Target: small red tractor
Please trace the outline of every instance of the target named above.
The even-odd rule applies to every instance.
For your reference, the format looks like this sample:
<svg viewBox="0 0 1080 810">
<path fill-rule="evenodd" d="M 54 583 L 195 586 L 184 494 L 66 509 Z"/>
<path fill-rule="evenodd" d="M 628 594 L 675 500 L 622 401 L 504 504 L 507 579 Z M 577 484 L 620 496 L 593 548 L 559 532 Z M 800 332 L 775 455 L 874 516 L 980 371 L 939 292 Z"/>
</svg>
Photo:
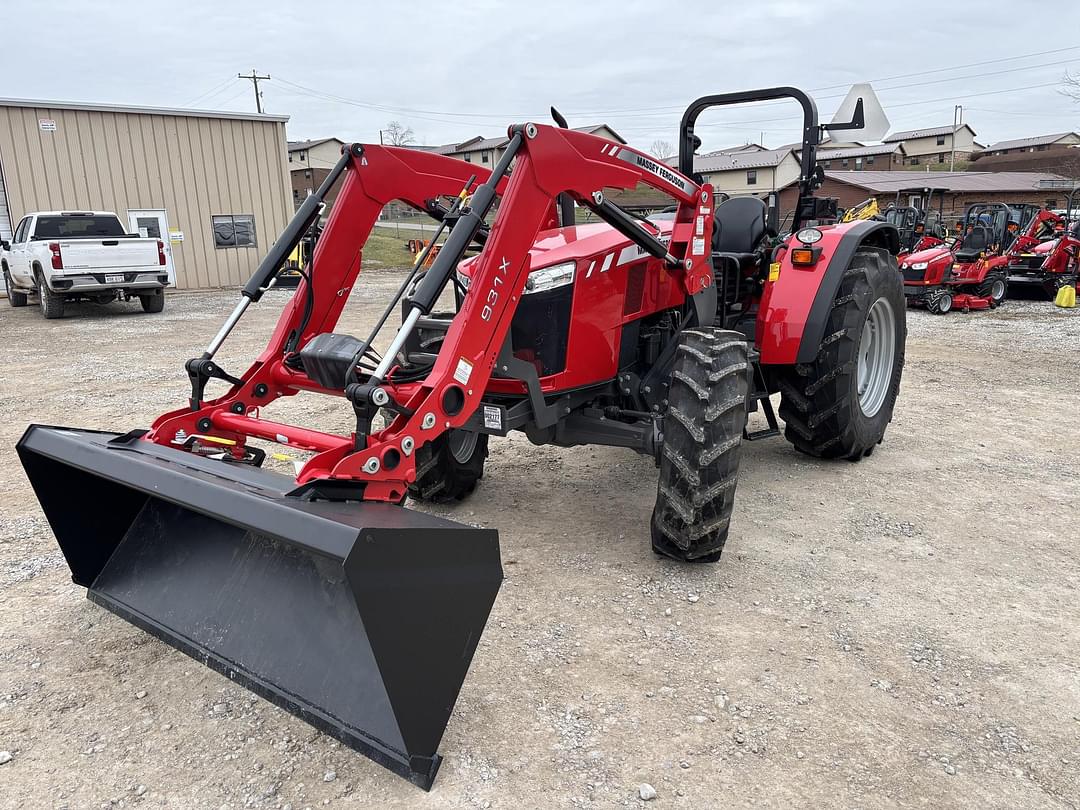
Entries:
<svg viewBox="0 0 1080 810">
<path fill-rule="evenodd" d="M 946 189 L 926 187 L 897 190 L 896 199 L 882 214 L 885 220 L 897 228 L 900 237 L 901 247 L 897 260 L 902 262 L 907 255 L 945 245 L 947 233 L 943 215 L 944 198 Z M 905 196 L 908 204 L 901 204 Z M 937 208 L 934 207 L 935 196 L 937 200 Z"/>
<path fill-rule="evenodd" d="M 1080 189 L 1074 189 L 1068 196 L 1064 218 L 1053 224 L 1057 226 L 1053 231 L 1049 226 L 1044 226 L 1040 234 L 1042 242 L 1018 251 L 1011 256 L 1008 266 L 1010 284 L 1040 287 L 1049 297 L 1054 298 L 1061 287 L 1073 285 L 1080 291 L 1080 261 L 1077 256 L 1080 251 L 1080 196 Z"/>
<path fill-rule="evenodd" d="M 944 314 L 955 309 L 967 311 L 988 309 L 999 305 L 1007 298 L 1010 260 L 1040 242 L 1044 232 L 1061 219 L 1053 212 L 1031 205 L 1009 205 L 1001 203 L 979 203 L 969 206 L 961 223 L 961 235 L 951 248 L 943 246 L 908 254 L 900 262 L 908 304 L 924 306 L 933 313 Z"/>
<path fill-rule="evenodd" d="M 20 440 L 17 452 L 77 582 L 93 600 L 427 789 L 439 767 L 438 745 L 502 581 L 498 533 L 402 507 L 406 499 L 455 503 L 472 492 L 483 474 L 489 439 L 519 430 L 535 443 L 626 447 L 656 461 L 660 481 L 648 534 L 656 554 L 688 562 L 715 562 L 727 541 L 743 441 L 780 433 L 769 396 L 779 393 L 786 438 L 800 451 L 821 458 L 860 460 L 875 451 L 891 419 L 904 365 L 906 325 L 896 229 L 881 221 L 835 225 L 836 199 L 817 199 L 816 148 L 825 130 L 857 129 L 865 118 L 860 97 L 852 121 L 821 125 L 811 97 L 793 87 L 701 97 L 682 115 L 677 169 L 634 148 L 560 126 L 525 123 L 510 127 L 505 152 L 491 169 L 408 147 L 350 144 L 315 195 L 309 196 L 242 291 L 240 300 L 204 353 L 186 363 L 191 399 L 144 429 L 121 434 L 33 425 Z M 782 240 L 769 232 L 774 216 L 754 197 L 735 197 L 715 207 L 712 187 L 694 178 L 695 121 L 708 108 L 783 98 L 802 105 L 804 141 L 793 232 Z M 446 242 L 427 269 L 423 250 L 370 333 L 361 337 L 333 331 L 360 274 L 364 244 L 383 207 L 399 199 L 437 220 Z M 341 180 L 334 208 L 266 347 L 251 366 L 234 377 L 214 357 L 248 307 L 260 300 L 319 215 L 326 193 Z M 267 413 L 278 398 L 313 394 L 339 397 L 356 424 L 346 435 L 272 421 Z M 604 189 L 633 189 L 641 182 L 670 196 L 676 209 L 651 220 L 632 216 L 607 198 Z M 314 453 L 294 478 L 260 468 L 266 453 L 259 441 Z M 601 223 L 575 226 L 574 206 L 589 208 Z M 762 410 L 769 427 L 747 432 L 747 413 Z M 400 312 L 401 322 L 386 341 L 381 329 Z"/>
</svg>

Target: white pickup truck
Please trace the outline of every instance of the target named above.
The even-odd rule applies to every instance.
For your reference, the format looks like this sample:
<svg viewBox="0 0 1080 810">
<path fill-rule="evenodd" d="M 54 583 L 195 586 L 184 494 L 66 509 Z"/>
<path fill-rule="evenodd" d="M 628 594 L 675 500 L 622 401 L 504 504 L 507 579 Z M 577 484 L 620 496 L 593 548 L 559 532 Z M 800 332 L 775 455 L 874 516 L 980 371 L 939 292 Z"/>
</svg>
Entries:
<svg viewBox="0 0 1080 810">
<path fill-rule="evenodd" d="M 164 288 L 168 285 L 167 260 L 163 241 L 128 234 L 114 212 L 57 211 L 29 213 L 18 224 L 10 242 L 1 242 L 0 264 L 7 290 L 9 304 L 14 307 L 26 306 L 29 296 L 37 295 L 42 313 L 47 319 L 62 318 L 66 299 L 84 299 L 99 303 L 138 298 L 145 312 L 161 312 L 164 307 Z"/>
</svg>

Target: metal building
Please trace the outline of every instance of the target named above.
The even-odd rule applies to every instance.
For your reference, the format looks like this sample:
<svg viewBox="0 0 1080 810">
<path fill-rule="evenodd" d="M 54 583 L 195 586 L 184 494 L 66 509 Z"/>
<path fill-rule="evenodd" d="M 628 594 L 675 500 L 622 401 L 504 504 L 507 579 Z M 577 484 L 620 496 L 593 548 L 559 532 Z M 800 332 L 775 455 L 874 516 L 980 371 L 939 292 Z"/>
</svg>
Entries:
<svg viewBox="0 0 1080 810">
<path fill-rule="evenodd" d="M 42 210 L 114 210 L 132 233 L 162 238 L 167 247 L 170 274 L 178 288 L 211 288 L 244 283 L 284 226 L 291 211 L 284 116 L 8 99 L 0 99 L 0 237 L 8 240 L 24 213 Z"/>
</svg>

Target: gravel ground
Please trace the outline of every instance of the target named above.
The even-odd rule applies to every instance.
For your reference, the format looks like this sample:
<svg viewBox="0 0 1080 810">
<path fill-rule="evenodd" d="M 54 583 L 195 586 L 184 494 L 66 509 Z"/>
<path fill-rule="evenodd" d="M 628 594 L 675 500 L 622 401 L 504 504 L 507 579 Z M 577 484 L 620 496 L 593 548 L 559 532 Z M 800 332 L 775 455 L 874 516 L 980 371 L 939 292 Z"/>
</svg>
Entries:
<svg viewBox="0 0 1080 810">
<path fill-rule="evenodd" d="M 939 317 L 912 311 L 904 389 L 884 445 L 864 463 L 826 463 L 797 455 L 781 438 L 746 446 L 731 537 L 720 565 L 689 567 L 657 559 L 648 548 L 648 522 L 657 479 L 651 462 L 621 450 L 534 448 L 521 438 L 493 442 L 486 477 L 472 500 L 437 513 L 500 529 L 507 578 L 440 749 L 447 761 L 429 795 L 85 600 L 73 584 L 15 457 L 13 445 L 29 421 L 126 431 L 177 405 L 188 394 L 181 361 L 200 352 L 236 299 L 234 293 L 170 294 L 165 314 L 144 316 L 136 305 L 78 306 L 59 323 L 0 303 L 0 327 L 8 339 L 0 391 L 0 492 L 0 807 L 550 807 L 667 806 L 1076 808 L 1080 802 L 1080 629 L 1077 510 L 1080 505 L 1080 314 L 1039 301 L 1013 302 L 994 312 Z M 236 373 L 265 343 L 284 292 L 253 308 L 219 357 Z M 349 430 L 352 415 L 339 400 L 296 397 L 273 414 L 325 429 Z M 344 327 L 359 330 L 397 282 L 394 272 L 368 272 L 349 305 Z"/>
</svg>

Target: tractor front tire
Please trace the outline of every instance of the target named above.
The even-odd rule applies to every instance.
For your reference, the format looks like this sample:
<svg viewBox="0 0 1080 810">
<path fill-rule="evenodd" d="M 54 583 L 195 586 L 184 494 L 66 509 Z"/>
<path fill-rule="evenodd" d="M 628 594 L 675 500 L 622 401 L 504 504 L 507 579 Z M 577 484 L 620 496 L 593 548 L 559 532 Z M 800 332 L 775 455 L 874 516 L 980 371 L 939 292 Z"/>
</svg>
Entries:
<svg viewBox="0 0 1080 810">
<path fill-rule="evenodd" d="M 743 333 L 712 328 L 692 328 L 681 333 L 668 392 L 668 408 L 662 422 L 663 435 L 658 492 L 651 524 L 652 547 L 656 553 L 686 562 L 716 562 L 720 557 L 727 538 L 734 502 L 749 383 L 748 345 Z"/>
<path fill-rule="evenodd" d="M 459 502 L 473 492 L 483 475 L 485 461 L 488 454 L 488 435 L 462 430 L 451 430 L 416 449 L 416 481 L 408 486 L 408 495 L 415 500 L 437 503 L 448 503 Z"/>
<path fill-rule="evenodd" d="M 891 419 L 903 372 L 906 335 L 906 312 L 901 279 L 893 256 L 881 249 L 863 248 L 856 252 L 837 292 L 815 362 L 782 368 L 775 378 L 782 395 L 779 414 L 785 422 L 785 436 L 800 451 L 816 457 L 858 459 L 870 455 L 882 439 Z"/>
<path fill-rule="evenodd" d="M 58 319 L 64 316 L 65 303 L 64 296 L 56 293 L 51 290 L 40 271 L 36 275 L 40 310 L 45 319 Z"/>
</svg>

